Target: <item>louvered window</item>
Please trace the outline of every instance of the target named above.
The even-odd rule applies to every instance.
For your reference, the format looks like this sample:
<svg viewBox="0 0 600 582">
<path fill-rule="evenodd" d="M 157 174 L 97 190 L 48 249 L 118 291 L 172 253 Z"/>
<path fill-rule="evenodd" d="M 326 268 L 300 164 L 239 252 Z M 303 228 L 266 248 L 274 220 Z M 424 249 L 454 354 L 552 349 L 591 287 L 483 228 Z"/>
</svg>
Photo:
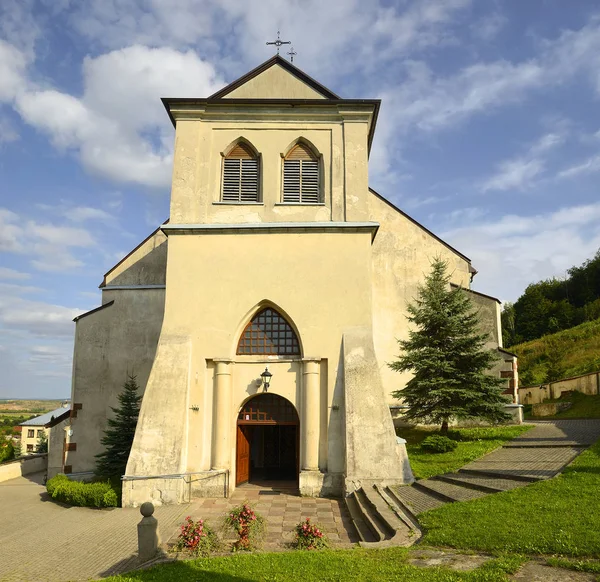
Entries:
<svg viewBox="0 0 600 582">
<path fill-rule="evenodd" d="M 321 202 L 320 190 L 319 161 L 308 147 L 300 143 L 291 150 L 284 160 L 283 165 L 283 202 L 288 203 L 294 203 L 315 204 Z"/>
<path fill-rule="evenodd" d="M 245 202 L 250 203 L 259 201 L 259 159 L 246 144 L 240 143 L 234 147 L 232 151 L 223 159 L 223 175 L 222 198 L 222 202 Z"/>
</svg>

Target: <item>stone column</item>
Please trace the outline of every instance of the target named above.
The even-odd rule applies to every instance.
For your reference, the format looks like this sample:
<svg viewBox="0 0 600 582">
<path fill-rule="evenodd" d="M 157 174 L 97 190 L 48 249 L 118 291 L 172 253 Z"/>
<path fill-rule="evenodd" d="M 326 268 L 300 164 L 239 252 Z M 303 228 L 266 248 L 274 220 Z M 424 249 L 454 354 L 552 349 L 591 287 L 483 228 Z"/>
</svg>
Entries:
<svg viewBox="0 0 600 582">
<path fill-rule="evenodd" d="M 230 451 L 231 413 L 231 400 L 232 396 L 231 379 L 231 368 L 232 364 L 231 360 L 214 360 L 216 364 L 215 379 L 215 387 L 213 399 L 213 423 L 212 464 L 212 469 L 225 469 L 229 468 L 230 462 Z"/>
<path fill-rule="evenodd" d="M 303 435 L 303 457 L 302 470 L 307 471 L 317 471 L 319 458 L 319 438 L 320 416 L 320 359 L 312 358 L 305 358 L 303 361 L 303 390 L 304 394 L 303 403 L 303 412 L 302 416 L 304 424 Z"/>
</svg>

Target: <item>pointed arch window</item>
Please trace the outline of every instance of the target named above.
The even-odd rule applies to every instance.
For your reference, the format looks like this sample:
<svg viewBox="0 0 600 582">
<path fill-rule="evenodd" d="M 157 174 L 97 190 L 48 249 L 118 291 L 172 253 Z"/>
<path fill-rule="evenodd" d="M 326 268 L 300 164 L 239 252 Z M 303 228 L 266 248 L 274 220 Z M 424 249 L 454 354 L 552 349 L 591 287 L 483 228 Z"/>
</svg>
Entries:
<svg viewBox="0 0 600 582">
<path fill-rule="evenodd" d="M 222 197 L 222 202 L 252 203 L 259 202 L 259 186 L 260 172 L 259 157 L 248 144 L 240 142 L 224 157 L 223 164 Z"/>
<path fill-rule="evenodd" d="M 237 349 L 237 355 L 275 355 L 300 356 L 300 347 L 297 335 L 284 317 L 272 308 L 265 308 L 257 313 L 244 330 L 240 338 Z"/>
<path fill-rule="evenodd" d="M 320 192 L 320 174 L 319 161 L 317 157 L 308 146 L 302 143 L 299 143 L 293 147 L 284 159 L 283 164 L 283 203 L 292 203 L 315 204 L 322 202 Z"/>
</svg>

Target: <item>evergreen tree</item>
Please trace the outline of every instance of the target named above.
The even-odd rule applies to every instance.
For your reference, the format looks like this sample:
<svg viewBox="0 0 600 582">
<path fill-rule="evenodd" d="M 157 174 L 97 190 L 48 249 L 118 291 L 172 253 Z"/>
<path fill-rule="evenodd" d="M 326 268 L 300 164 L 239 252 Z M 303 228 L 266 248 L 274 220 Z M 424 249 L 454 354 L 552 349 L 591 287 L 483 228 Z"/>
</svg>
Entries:
<svg viewBox="0 0 600 582">
<path fill-rule="evenodd" d="M 15 459 L 21 457 L 22 455 L 22 447 L 20 437 L 18 440 L 14 441 L 13 440 L 14 457 Z"/>
<path fill-rule="evenodd" d="M 496 357 L 493 351 L 483 349 L 487 335 L 478 333 L 478 317 L 466 292 L 462 288 L 450 286 L 446 262 L 437 257 L 432 263 L 432 271 L 423 285 L 418 287 L 418 297 L 408 307 L 408 319 L 416 329 L 409 331 L 409 340 L 398 340 L 402 355 L 388 366 L 399 372 L 411 371 L 414 375 L 405 388 L 392 393 L 395 398 L 401 399 L 408 408 L 404 416 L 410 420 L 441 425 L 441 433 L 447 433 L 449 420 L 453 418 L 460 420 L 479 418 L 494 422 L 510 419 L 503 407 L 508 401 L 501 393 L 505 380 L 490 375 L 486 372 L 493 366 Z"/>
<path fill-rule="evenodd" d="M 47 435 L 43 431 L 38 435 L 38 440 L 36 444 L 36 453 L 40 454 L 43 453 L 48 453 L 48 442 Z"/>
<path fill-rule="evenodd" d="M 107 420 L 108 426 L 101 441 L 105 448 L 105 451 L 97 455 L 96 472 L 97 476 L 104 478 L 119 478 L 124 475 L 135 433 L 142 396 L 138 394 L 138 387 L 135 376 L 130 375 L 124 385 L 123 390 L 118 396 L 119 404 L 117 408 L 111 407 L 115 417 Z"/>
</svg>

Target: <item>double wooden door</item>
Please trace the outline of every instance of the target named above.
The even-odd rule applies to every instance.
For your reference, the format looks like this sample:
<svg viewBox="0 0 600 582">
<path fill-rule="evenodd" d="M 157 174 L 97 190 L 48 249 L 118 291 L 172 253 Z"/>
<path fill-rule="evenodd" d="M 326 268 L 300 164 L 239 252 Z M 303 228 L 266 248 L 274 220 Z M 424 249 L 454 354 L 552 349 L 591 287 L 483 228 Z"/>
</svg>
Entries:
<svg viewBox="0 0 600 582">
<path fill-rule="evenodd" d="M 237 425 L 237 444 L 236 467 L 236 486 L 248 481 L 250 477 L 250 439 L 251 427 L 247 425 Z"/>
</svg>

